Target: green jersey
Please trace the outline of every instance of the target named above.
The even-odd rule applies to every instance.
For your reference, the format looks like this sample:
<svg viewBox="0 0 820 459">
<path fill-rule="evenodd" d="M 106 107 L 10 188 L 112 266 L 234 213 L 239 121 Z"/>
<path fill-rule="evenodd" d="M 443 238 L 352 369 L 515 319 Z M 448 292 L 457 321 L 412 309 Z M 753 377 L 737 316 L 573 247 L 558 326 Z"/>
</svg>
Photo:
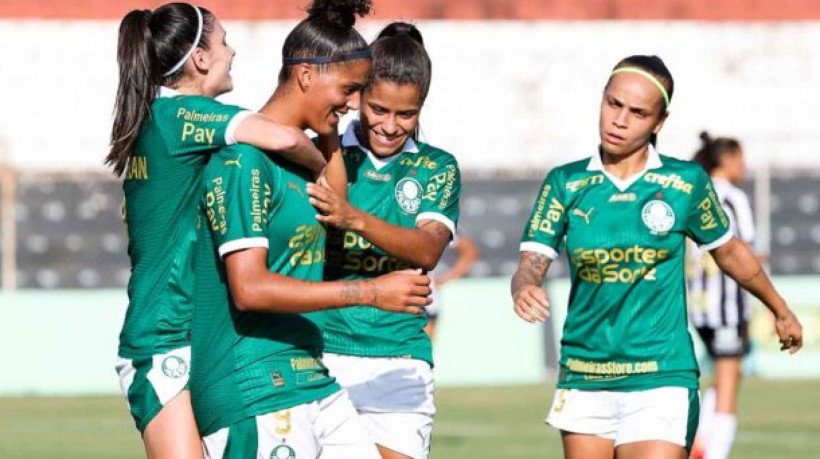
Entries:
<svg viewBox="0 0 820 459">
<path fill-rule="evenodd" d="M 455 158 L 448 153 L 424 143 L 408 140 L 402 152 L 386 160 L 379 158 L 360 146 L 355 134 L 356 123 L 352 123 L 342 139 L 349 183 L 349 201 L 355 207 L 397 226 L 413 228 L 419 220 L 433 220 L 444 223 L 454 235 L 459 214 L 460 172 Z M 433 365 L 430 340 L 423 330 L 427 320 L 426 315 L 413 315 L 390 312 L 364 305 L 320 313 L 325 317 L 324 335 L 326 352 L 373 357 L 407 357 L 425 360 Z M 370 279 L 393 271 L 412 268 L 411 264 L 390 255 L 353 231 L 331 233 L 328 251 L 328 262 L 325 278 L 331 280 Z"/>
<path fill-rule="evenodd" d="M 235 143 L 234 130 L 248 112 L 238 107 L 221 104 L 212 98 L 181 95 L 167 88 L 162 88 L 159 97 L 153 101 L 149 115 L 142 124 L 138 140 L 127 169 L 123 186 L 125 200 L 123 211 L 129 238 L 128 253 L 131 261 L 132 271 L 128 286 L 129 304 L 120 337 L 119 355 L 128 358 L 142 357 L 169 351 L 189 344 L 193 283 L 193 253 L 196 236 L 196 209 L 200 176 L 209 154 L 223 146 Z"/>
<path fill-rule="evenodd" d="M 651 146 L 645 172 L 624 181 L 605 173 L 599 155 L 553 169 L 545 180 L 522 238 L 521 250 L 542 253 L 554 259 L 565 243 L 570 266 L 572 284 L 561 346 L 561 371 L 557 387 L 596 390 L 639 390 L 661 386 L 697 387 L 698 367 L 687 325 L 684 265 L 686 236 L 710 249 L 720 246 L 731 238 L 728 221 L 709 178 L 698 164 L 658 155 Z"/>
<path fill-rule="evenodd" d="M 281 159 L 271 159 L 258 149 L 244 144 L 225 148 L 214 155 L 204 171 L 202 181 L 201 206 L 204 211 L 196 260 L 197 289 L 194 299 L 191 391 L 194 410 L 201 435 L 205 435 L 252 416 L 273 412 L 317 400 L 340 389 L 321 363 L 322 339 L 317 319 L 298 314 L 246 312 L 237 310 L 230 295 L 225 265 L 220 259 L 231 252 L 256 247 L 267 248 L 267 267 L 271 272 L 308 281 L 321 281 L 324 263 L 325 229 L 315 220 L 316 211 L 309 203 L 306 188 L 309 172 Z"/>
</svg>

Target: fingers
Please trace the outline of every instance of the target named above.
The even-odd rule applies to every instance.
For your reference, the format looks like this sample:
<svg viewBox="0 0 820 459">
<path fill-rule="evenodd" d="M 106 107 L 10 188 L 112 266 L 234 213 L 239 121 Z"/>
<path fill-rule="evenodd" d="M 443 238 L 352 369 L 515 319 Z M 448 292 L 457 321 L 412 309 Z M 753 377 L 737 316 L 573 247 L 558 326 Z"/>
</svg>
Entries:
<svg viewBox="0 0 820 459">
<path fill-rule="evenodd" d="M 325 202 L 328 202 L 334 199 L 334 195 L 332 190 L 326 186 L 323 186 L 327 183 L 325 179 L 323 185 L 322 181 L 321 177 L 316 184 L 310 183 L 306 184 L 306 190 L 308 194 L 311 198 Z"/>
<path fill-rule="evenodd" d="M 308 198 L 311 205 L 324 214 L 329 214 L 333 207 L 327 202 L 312 198 Z"/>
<path fill-rule="evenodd" d="M 545 292 L 539 288 L 526 288 L 519 292 L 515 297 L 515 301 L 514 308 L 516 313 L 524 320 L 531 323 L 544 323 L 549 317 L 548 303 Z"/>
<path fill-rule="evenodd" d="M 422 285 L 418 285 L 411 288 L 411 294 L 414 295 L 418 296 L 425 297 L 429 296 L 432 292 L 431 287 Z"/>
</svg>

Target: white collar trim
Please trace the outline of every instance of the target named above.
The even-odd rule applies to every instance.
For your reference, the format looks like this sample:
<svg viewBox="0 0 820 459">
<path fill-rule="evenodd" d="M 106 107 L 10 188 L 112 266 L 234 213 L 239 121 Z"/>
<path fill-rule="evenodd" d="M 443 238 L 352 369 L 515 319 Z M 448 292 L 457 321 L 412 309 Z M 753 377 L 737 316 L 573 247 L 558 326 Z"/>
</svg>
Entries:
<svg viewBox="0 0 820 459">
<path fill-rule="evenodd" d="M 175 97 L 181 95 L 181 93 L 171 88 L 165 86 L 161 86 L 159 90 L 158 97 L 159 98 L 168 98 Z"/>
<path fill-rule="evenodd" d="M 353 121 L 348 126 L 342 137 L 342 147 L 356 147 L 365 152 L 377 170 L 381 169 L 403 154 L 404 153 L 418 153 L 419 149 L 415 141 L 411 138 L 407 139 L 400 152 L 387 158 L 383 158 L 376 155 L 366 148 L 361 145 L 355 131 L 359 124 L 357 121 Z"/>
<path fill-rule="evenodd" d="M 600 153 L 599 151 L 591 157 L 586 169 L 588 171 L 600 171 L 622 192 L 634 183 L 649 170 L 664 167 L 660 156 L 652 145 L 650 144 L 648 148 L 648 155 L 644 169 L 628 178 L 622 180 L 612 175 L 604 169 Z"/>
</svg>

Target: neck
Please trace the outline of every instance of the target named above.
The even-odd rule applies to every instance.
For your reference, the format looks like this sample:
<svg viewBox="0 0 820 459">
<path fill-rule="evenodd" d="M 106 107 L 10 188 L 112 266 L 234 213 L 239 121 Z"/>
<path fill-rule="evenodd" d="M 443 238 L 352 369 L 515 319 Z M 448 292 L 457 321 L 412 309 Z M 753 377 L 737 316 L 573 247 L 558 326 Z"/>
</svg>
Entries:
<svg viewBox="0 0 820 459">
<path fill-rule="evenodd" d="M 287 91 L 281 84 L 274 92 L 269 99 L 259 111 L 275 122 L 285 125 L 299 128 L 303 130 L 308 127 L 302 118 L 297 108 L 298 104 L 291 92 Z"/>
<path fill-rule="evenodd" d="M 625 179 L 631 177 L 645 169 L 648 160 L 649 152 L 649 146 L 648 144 L 630 153 L 619 156 L 609 154 L 602 150 L 601 157 L 604 169 L 609 173 L 620 179 Z"/>
<path fill-rule="evenodd" d="M 218 94 L 211 94 L 206 91 L 204 85 L 204 81 L 200 79 L 195 80 L 186 76 L 174 85 L 169 87 L 181 94 L 190 95 L 196 95 L 214 98 Z"/>
<path fill-rule="evenodd" d="M 718 168 L 719 169 L 714 169 L 711 173 L 711 177 L 714 179 L 721 179 L 727 181 L 731 181 L 727 173 L 722 170 Z"/>
</svg>

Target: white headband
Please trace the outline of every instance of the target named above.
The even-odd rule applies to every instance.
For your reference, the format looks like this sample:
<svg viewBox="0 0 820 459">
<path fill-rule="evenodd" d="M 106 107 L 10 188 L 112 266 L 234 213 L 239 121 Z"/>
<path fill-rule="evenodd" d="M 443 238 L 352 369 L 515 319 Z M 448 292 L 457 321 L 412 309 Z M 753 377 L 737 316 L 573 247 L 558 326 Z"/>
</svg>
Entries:
<svg viewBox="0 0 820 459">
<path fill-rule="evenodd" d="M 163 74 L 163 77 L 167 77 L 171 75 L 181 68 L 190 57 L 198 45 L 200 40 L 203 29 L 203 18 L 200 10 L 197 6 L 190 4 L 190 5 L 195 11 L 197 16 L 198 22 L 198 26 L 196 36 L 194 41 L 189 51 L 184 55 L 180 61 L 169 70 Z"/>
</svg>

